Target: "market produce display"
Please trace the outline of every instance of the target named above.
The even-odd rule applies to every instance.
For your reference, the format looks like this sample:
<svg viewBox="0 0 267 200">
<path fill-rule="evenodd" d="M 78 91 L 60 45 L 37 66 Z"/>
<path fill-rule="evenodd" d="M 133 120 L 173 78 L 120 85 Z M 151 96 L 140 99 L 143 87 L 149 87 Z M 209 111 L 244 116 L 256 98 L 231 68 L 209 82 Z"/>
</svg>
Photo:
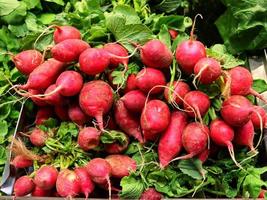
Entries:
<svg viewBox="0 0 267 200">
<path fill-rule="evenodd" d="M 264 80 L 254 80 L 244 60 L 230 54 L 225 45 L 218 44 L 208 47 L 198 39 L 195 32 L 198 22 L 204 16 L 197 14 L 193 19 L 171 13 L 179 7 L 159 14 L 157 10 L 164 7 L 162 3 L 154 5 L 155 13 L 149 11 L 150 5 L 145 1 L 137 1 L 133 3 L 125 1 L 76 1 L 65 3 L 61 1 L 35 2 L 23 1 L 19 2 L 14 0 L 12 4 L 6 4 L 11 13 L 3 13 L 0 0 L 0 19 L 9 25 L 1 29 L 0 34 L 6 34 L 6 40 L 1 51 L 1 61 L 4 65 L 0 72 L 3 85 L 0 90 L 1 100 L 0 104 L 4 141 L 12 152 L 11 163 L 21 175 L 15 181 L 13 192 L 14 196 L 66 197 L 140 199 L 153 199 L 186 197 L 207 198 L 228 197 L 256 198 L 264 196 L 267 185 L 262 175 L 267 171 L 267 167 L 256 163 L 267 121 L 265 110 L 256 104 L 256 100 L 266 103 L 266 99 L 260 94 L 267 90 L 267 85 Z M 25 104 L 24 126 L 15 138 L 8 136 L 19 114 L 20 104 Z M 34 9 L 41 9 L 48 4 L 65 8 L 60 14 L 48 13 L 39 15 Z M 25 5 L 25 24 L 13 23 L 11 14 Z M 12 35 L 20 37 L 21 47 L 16 48 L 7 42 Z M 0 154 L 4 154 L 0 164 L 5 162 L 5 151 L 0 148 Z"/>
</svg>

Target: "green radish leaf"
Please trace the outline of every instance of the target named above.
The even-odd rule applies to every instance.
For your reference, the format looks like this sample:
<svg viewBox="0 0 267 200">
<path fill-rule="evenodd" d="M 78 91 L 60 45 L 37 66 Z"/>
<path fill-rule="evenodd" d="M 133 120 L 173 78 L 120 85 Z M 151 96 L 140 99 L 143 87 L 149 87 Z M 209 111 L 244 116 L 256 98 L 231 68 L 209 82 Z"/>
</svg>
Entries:
<svg viewBox="0 0 267 200">
<path fill-rule="evenodd" d="M 253 84 L 252 88 L 259 93 L 263 93 L 263 92 L 267 91 L 267 84 L 265 80 L 261 79 L 255 79 L 257 80 L 253 80 Z"/>
<path fill-rule="evenodd" d="M 56 14 L 52 13 L 44 13 L 40 15 L 38 19 L 40 22 L 46 25 L 48 25 L 52 23 L 56 18 Z"/>
<path fill-rule="evenodd" d="M 16 0 L 0 0 L 0 16 L 8 15 L 9 14 L 14 11 L 18 6 L 19 8 L 20 2 Z"/>
<path fill-rule="evenodd" d="M 166 25 L 162 25 L 162 26 L 158 35 L 160 41 L 164 43 L 166 45 L 167 45 L 168 48 L 171 49 L 171 39 L 168 29 Z"/>
<path fill-rule="evenodd" d="M 119 131 L 113 130 L 112 130 L 102 133 L 100 139 L 103 144 L 110 144 L 118 142 L 119 144 L 123 145 L 127 143 L 128 142 L 127 135 L 126 137 L 125 133 Z"/>
<path fill-rule="evenodd" d="M 0 165 L 4 165 L 6 161 L 6 148 L 5 147 L 1 145 L 0 148 Z"/>
<path fill-rule="evenodd" d="M 144 190 L 144 185 L 139 177 L 138 177 L 133 174 L 132 174 L 129 176 L 123 177 L 121 180 L 120 185 L 122 188 L 121 192 L 119 194 L 120 198 L 127 199 L 139 199 L 139 198 Z"/>
<path fill-rule="evenodd" d="M 0 137 L 5 137 L 8 133 L 8 125 L 7 121 L 3 120 L 4 121 L 0 121 L 0 128 L 1 126 L 0 131 Z"/>
<path fill-rule="evenodd" d="M 21 0 L 27 5 L 27 9 L 29 10 L 38 7 L 36 8 L 42 9 L 41 3 L 40 0 Z"/>
<path fill-rule="evenodd" d="M 61 6 L 64 6 L 65 4 L 63 0 L 43 0 L 47 2 L 52 2 L 57 4 Z"/>
<path fill-rule="evenodd" d="M 178 165 L 179 169 L 185 174 L 195 179 L 201 180 L 202 178 L 203 180 L 203 177 L 199 171 L 197 167 L 196 167 L 191 159 L 187 160 L 181 160 Z"/>
<path fill-rule="evenodd" d="M 179 33 L 178 35 L 174 40 L 172 44 L 172 48 L 171 48 L 173 52 L 175 51 L 177 47 L 180 43 L 189 39 L 189 35 L 185 33 Z"/>
<path fill-rule="evenodd" d="M 188 8 L 189 6 L 190 5 L 188 0 L 166 0 L 162 1 L 157 1 L 161 3 L 156 4 L 153 8 L 159 11 L 169 13 L 174 11 L 178 9 L 179 8 Z"/>
</svg>

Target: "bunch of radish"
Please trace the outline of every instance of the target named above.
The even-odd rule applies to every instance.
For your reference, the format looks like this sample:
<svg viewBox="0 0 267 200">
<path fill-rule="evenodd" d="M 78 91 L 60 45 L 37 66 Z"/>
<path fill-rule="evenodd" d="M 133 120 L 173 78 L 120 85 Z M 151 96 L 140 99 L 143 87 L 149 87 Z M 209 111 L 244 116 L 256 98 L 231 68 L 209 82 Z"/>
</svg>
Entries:
<svg viewBox="0 0 267 200">
<path fill-rule="evenodd" d="M 56 194 L 63 197 L 73 197 L 83 194 L 86 198 L 93 193 L 95 184 L 109 191 L 111 196 L 113 189 L 110 177 L 121 179 L 137 169 L 136 161 L 123 154 L 129 142 L 136 140 L 144 145 L 150 141 L 157 143 L 160 168 L 166 168 L 172 162 L 183 159 L 198 158 L 203 162 L 207 160 L 211 147 L 218 146 L 228 148 L 231 157 L 238 167 L 243 168 L 235 159 L 234 148 L 239 145 L 248 147 L 250 151 L 256 151 L 253 144 L 254 134 L 254 129 L 262 130 L 266 124 L 266 115 L 264 109 L 258 106 L 254 106 L 245 96 L 251 94 L 265 101 L 263 97 L 252 89 L 252 76 L 246 68 L 238 66 L 227 71 L 222 69 L 219 61 L 211 57 L 207 57 L 205 45 L 194 39 L 192 30 L 190 39 L 179 43 L 174 56 L 170 49 L 162 42 L 156 39 L 148 41 L 142 46 L 137 46 L 143 66 L 138 73 L 127 76 L 124 89 L 120 89 L 115 93 L 116 86 L 111 84 L 106 76 L 109 72 L 122 65 L 125 73 L 131 59 L 127 50 L 118 43 L 110 43 L 98 48 L 92 47 L 86 42 L 82 40 L 79 30 L 70 26 L 56 27 L 54 34 L 54 45 L 51 49 L 51 58 L 43 60 L 41 53 L 35 50 L 28 50 L 20 53 L 13 58 L 15 65 L 19 71 L 28 77 L 26 84 L 14 87 L 19 94 L 31 99 L 39 107 L 34 124 L 39 125 L 51 117 L 56 117 L 63 121 L 71 121 L 81 127 L 76 141 L 83 151 L 92 151 L 100 145 L 100 135 L 113 129 L 123 131 L 127 136 L 127 145 L 122 145 L 114 143 L 105 146 L 108 155 L 104 158 L 95 158 L 89 161 L 87 165 L 78 167 L 74 169 L 65 169 L 60 171 L 54 166 L 43 166 L 35 172 L 34 178 L 30 176 L 23 176 L 17 179 L 14 188 L 14 196 L 21 196 L 31 194 L 35 196 L 50 196 Z M 215 82 L 220 78 L 224 79 L 224 84 L 229 84 L 229 95 L 225 96 L 220 112 L 220 116 L 209 124 L 204 124 L 203 119 L 211 106 L 211 100 L 208 95 L 194 87 L 198 83 L 208 85 Z M 31 132 L 30 139 L 33 146 L 40 147 L 44 146 L 49 134 L 37 128 Z M 187 82 L 183 80 L 169 80 L 170 75 L 169 68 L 175 61 L 186 78 L 194 76 L 193 82 Z M 11 163 L 18 168 L 25 168 L 33 165 L 32 159 L 18 154 Z M 160 200 L 161 196 L 152 190 L 145 191 L 142 197 L 156 195 Z M 169 31 L 173 39 L 178 35 L 173 32 Z M 79 68 L 68 69 L 74 65 Z"/>
</svg>

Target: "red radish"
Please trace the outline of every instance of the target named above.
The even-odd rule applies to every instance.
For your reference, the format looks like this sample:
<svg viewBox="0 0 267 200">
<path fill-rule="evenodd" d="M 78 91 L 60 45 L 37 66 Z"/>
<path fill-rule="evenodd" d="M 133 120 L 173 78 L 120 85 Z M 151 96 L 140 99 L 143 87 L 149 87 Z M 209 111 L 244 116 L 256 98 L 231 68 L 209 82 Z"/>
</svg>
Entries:
<svg viewBox="0 0 267 200">
<path fill-rule="evenodd" d="M 182 105 L 184 97 L 188 92 L 189 94 L 190 89 L 189 85 L 186 83 L 182 81 L 174 81 L 172 85 L 173 86 L 170 86 L 170 83 L 167 84 L 167 87 L 171 87 L 171 88 L 172 90 L 168 89 L 170 88 L 165 88 L 164 92 L 164 96 L 165 98 L 169 103 L 174 102 L 178 104 L 178 105 Z M 173 89 L 175 91 L 172 91 Z"/>
<path fill-rule="evenodd" d="M 107 116 L 107 119 L 105 127 L 110 130 L 116 130 L 118 127 L 116 123 L 114 118 L 112 117 L 114 116 L 109 116 L 111 115 Z"/>
<path fill-rule="evenodd" d="M 149 188 L 143 192 L 140 198 L 140 200 L 161 200 L 162 198 L 162 197 L 161 193 L 157 192 L 154 188 Z"/>
<path fill-rule="evenodd" d="M 118 100 L 115 105 L 114 112 L 114 114 L 116 122 L 118 125 L 127 135 L 132 136 L 137 139 L 140 143 L 142 143 L 144 142 L 142 137 L 140 125 L 138 118 L 137 118 L 130 113 L 126 108 L 123 102 L 124 101 Z"/>
<path fill-rule="evenodd" d="M 12 60 L 14 63 L 16 67 L 22 74 L 27 75 L 28 75 L 37 67 L 43 62 L 42 54 L 39 51 L 35 50 L 26 50 L 21 52 L 15 56 L 12 56 Z"/>
<path fill-rule="evenodd" d="M 87 199 L 90 194 L 94 191 L 95 186 L 90 177 L 85 167 L 79 167 L 74 170 L 77 176 L 79 177 L 80 181 L 80 188 L 81 192 L 85 195 L 86 199 Z"/>
<path fill-rule="evenodd" d="M 76 28 L 71 26 L 55 26 L 56 30 L 54 32 L 53 38 L 55 43 L 57 44 L 58 43 L 68 39 L 81 39 L 81 35 L 80 31 Z"/>
<path fill-rule="evenodd" d="M 132 90 L 133 90 L 137 89 L 136 82 L 136 75 L 134 74 L 130 74 L 127 79 L 126 84 L 124 91 L 124 93 L 126 93 Z"/>
<path fill-rule="evenodd" d="M 253 78 L 250 72 L 246 68 L 237 66 L 239 67 L 232 68 L 229 72 L 230 76 L 230 83 L 231 95 L 241 95 L 245 96 L 251 94 L 260 99 L 266 103 L 267 102 L 265 98 L 264 100 L 264 97 L 258 93 L 252 88 L 253 82 Z"/>
<path fill-rule="evenodd" d="M 125 176 L 127 176 L 132 172 L 136 171 L 137 168 L 135 160 L 134 160 L 131 158 L 129 156 L 116 154 L 117 155 L 110 155 L 105 158 L 106 161 L 110 164 L 111 168 L 111 175 L 114 177 L 118 178 L 122 178 Z"/>
<path fill-rule="evenodd" d="M 81 191 L 80 180 L 78 176 L 75 172 L 71 170 L 65 169 L 66 170 L 62 170 L 58 175 L 56 182 L 56 187 L 58 194 L 62 197 L 73 197 L 77 196 L 80 192 Z"/>
<path fill-rule="evenodd" d="M 265 194 L 267 191 L 267 190 L 261 189 L 260 193 L 258 197 L 259 198 L 265 198 Z"/>
<path fill-rule="evenodd" d="M 111 87 L 105 82 L 100 80 L 94 80 L 96 81 L 91 81 L 85 84 L 84 85 L 80 93 L 79 99 L 79 103 L 82 110 L 88 115 L 92 117 L 95 117 L 98 123 L 98 125 L 101 131 L 105 130 L 104 129 L 103 124 L 103 115 L 107 113 L 111 108 L 113 103 L 113 91 Z"/>
<path fill-rule="evenodd" d="M 200 91 L 191 91 L 185 95 L 184 98 L 184 102 L 183 100 L 184 107 L 190 117 L 197 117 L 201 120 L 208 110 L 210 106 L 210 101 L 208 95 Z"/>
<path fill-rule="evenodd" d="M 169 29 L 169 33 L 171 37 L 172 41 L 173 40 L 178 36 L 178 32 L 177 31 L 173 29 Z"/>
<path fill-rule="evenodd" d="M 250 148 L 250 150 L 255 152 L 254 146 L 253 145 L 254 133 L 254 129 L 252 121 L 251 120 L 246 123 L 246 124 L 242 126 L 237 128 L 235 131 L 235 138 L 234 142 L 239 145 L 245 146 L 249 148 Z"/>
<path fill-rule="evenodd" d="M 59 74 L 64 68 L 65 67 L 64 63 L 61 62 L 54 59 L 49 59 L 40 65 L 31 72 L 29 76 L 26 84 L 22 85 L 19 86 L 20 89 L 28 90 L 29 89 L 33 89 L 40 90 L 48 88 L 50 85 L 54 83 L 56 79 Z"/>
<path fill-rule="evenodd" d="M 88 121 L 88 117 L 85 114 L 81 109 L 79 105 L 75 104 L 73 104 L 69 107 L 68 111 L 68 115 L 71 121 L 79 125 L 83 125 L 84 124 Z"/>
<path fill-rule="evenodd" d="M 63 101 L 63 96 L 57 91 L 58 92 L 54 92 L 57 88 L 56 84 L 53 84 L 49 86 L 45 91 L 44 96 L 45 94 L 44 98 L 39 98 L 40 100 L 43 99 L 49 104 L 52 105 L 61 105 L 64 100 Z"/>
<path fill-rule="evenodd" d="M 33 97 L 36 95 L 39 95 L 44 93 L 38 90 L 30 89 L 28 91 L 31 97 L 30 97 L 33 102 L 38 106 L 46 106 L 48 105 L 46 101 L 45 100 L 45 99 L 37 97 Z"/>
<path fill-rule="evenodd" d="M 101 133 L 96 128 L 90 127 L 85 127 L 87 128 L 83 128 L 79 133 L 78 138 L 78 143 L 81 148 L 86 151 L 93 149 L 99 145 L 100 139 L 100 135 Z"/>
<path fill-rule="evenodd" d="M 102 49 L 92 48 L 90 48 L 86 50 L 80 55 L 79 60 L 80 70 L 86 74 L 89 75 L 95 75 L 104 72 L 107 67 L 109 66 L 110 62 L 110 56 L 108 52 L 106 50 Z"/>
<path fill-rule="evenodd" d="M 58 118 L 62 121 L 68 121 L 69 119 L 68 113 L 67 106 L 56 106 L 55 105 L 54 110 Z"/>
<path fill-rule="evenodd" d="M 262 107 L 258 106 L 254 106 L 253 109 L 251 116 L 251 120 L 255 129 L 263 129 L 266 123 L 266 113 L 264 109 Z"/>
<path fill-rule="evenodd" d="M 137 74 L 136 79 L 136 85 L 139 89 L 145 93 L 147 93 L 155 86 L 162 86 L 166 85 L 166 82 L 164 74 L 159 70 L 151 68 L 144 68 Z M 163 87 L 155 87 L 151 92 L 151 94 L 158 94 L 163 91 Z"/>
<path fill-rule="evenodd" d="M 35 186 L 32 179 L 30 177 L 26 176 L 21 176 L 23 177 L 18 178 L 15 183 L 14 186 L 14 191 L 15 197 L 25 196 L 29 194 L 33 191 Z"/>
<path fill-rule="evenodd" d="M 131 112 L 137 113 L 141 113 L 145 104 L 146 100 L 146 95 L 145 97 L 144 93 L 139 90 L 132 90 L 124 95 L 121 99 L 123 102 L 126 108 Z"/>
<path fill-rule="evenodd" d="M 44 121 L 48 120 L 49 118 L 53 116 L 53 112 L 54 113 L 52 108 L 50 107 L 40 107 L 38 111 L 37 112 L 35 120 L 35 124 L 37 125 L 41 125 Z"/>
<path fill-rule="evenodd" d="M 155 39 L 149 41 L 143 46 L 141 48 L 141 55 L 140 53 L 142 63 L 147 67 L 152 68 L 157 68 L 159 69 L 164 68 L 168 68 L 171 64 L 173 60 L 173 56 L 172 53 L 165 44 L 160 41 L 160 40 Z"/>
<path fill-rule="evenodd" d="M 48 137 L 48 133 L 47 133 L 42 130 L 38 128 L 35 128 L 31 133 L 29 138 L 30 140 L 33 145 L 38 147 L 42 147 L 44 146 L 46 141 Z"/>
<path fill-rule="evenodd" d="M 196 75 L 194 80 L 197 79 L 203 84 L 210 84 L 216 80 L 218 79 L 222 72 L 220 64 L 218 61 L 212 58 L 203 58 L 199 60 L 194 67 L 194 74 Z"/>
<path fill-rule="evenodd" d="M 31 196 L 40 197 L 49 197 L 51 195 L 52 191 L 50 190 L 45 190 L 37 186 L 36 185 L 33 191 L 32 190 Z"/>
<path fill-rule="evenodd" d="M 238 167 L 242 167 L 237 162 L 235 159 L 233 146 L 232 142 L 234 138 L 234 130 L 227 124 L 222 120 L 218 119 L 216 119 L 212 121 L 210 125 L 210 136 L 213 142 L 218 145 L 227 147 L 229 152 L 232 159 Z"/>
<path fill-rule="evenodd" d="M 11 163 L 15 168 L 25 168 L 29 167 L 33 165 L 33 161 L 24 155 L 18 155 L 16 156 L 15 156 Z"/>
<path fill-rule="evenodd" d="M 160 166 L 163 168 L 167 166 L 168 166 L 169 162 L 177 155 L 178 155 L 182 148 L 182 134 L 184 129 L 188 122 L 187 121 L 187 116 L 184 112 L 176 111 L 171 114 L 171 119 L 168 127 L 164 133 L 162 135 L 159 142 L 158 149 L 158 153 L 160 162 Z"/>
<path fill-rule="evenodd" d="M 210 153 L 210 149 L 207 148 L 207 149 L 202 152 L 198 155 L 198 159 L 203 163 L 206 162 L 207 158 L 208 159 Z"/>
<path fill-rule="evenodd" d="M 56 184 L 57 179 L 58 175 L 58 172 L 56 168 L 52 166 L 42 166 L 41 168 L 37 170 L 34 178 L 34 182 L 36 185 L 37 186 L 45 190 L 49 190 L 53 188 Z"/>
<path fill-rule="evenodd" d="M 252 113 L 253 109 L 253 107 L 250 101 L 244 97 L 239 95 L 233 95 L 235 96 L 230 96 L 228 99 L 223 102 L 222 107 L 220 113 L 225 122 L 232 126 L 237 127 L 239 127 L 247 123 L 250 119 L 250 114 Z"/>
<path fill-rule="evenodd" d="M 123 144 L 120 144 L 117 142 L 109 144 L 105 144 L 105 152 L 107 152 L 109 154 L 117 154 L 121 153 L 126 150 L 129 144 L 129 139 L 125 134 L 126 140 L 127 141 Z"/>
<path fill-rule="evenodd" d="M 170 111 L 166 103 L 162 101 L 158 100 L 150 100 L 145 106 L 142 112 L 141 116 L 140 121 L 144 136 L 146 140 L 153 140 L 162 132 L 167 129 L 168 126 L 170 121 L 171 116 Z"/>
</svg>

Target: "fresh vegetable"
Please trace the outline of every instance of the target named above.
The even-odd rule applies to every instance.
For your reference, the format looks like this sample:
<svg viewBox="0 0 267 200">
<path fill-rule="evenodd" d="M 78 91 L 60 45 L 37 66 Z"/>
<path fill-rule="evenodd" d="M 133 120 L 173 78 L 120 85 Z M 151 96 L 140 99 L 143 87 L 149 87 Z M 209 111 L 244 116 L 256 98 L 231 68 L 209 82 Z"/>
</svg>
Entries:
<svg viewBox="0 0 267 200">
<path fill-rule="evenodd" d="M 178 105 L 182 105 L 183 103 L 184 96 L 188 93 L 189 93 L 190 89 L 189 85 L 186 83 L 182 81 L 174 81 L 172 85 L 170 87 L 170 83 L 167 84 L 167 86 L 164 91 L 164 96 L 167 101 L 167 102 L 171 103 L 174 102 L 178 104 Z"/>
<path fill-rule="evenodd" d="M 47 120 L 54 115 L 52 114 L 54 113 L 52 108 L 50 107 L 40 107 L 37 112 L 35 120 L 35 124 L 38 125 L 42 124 L 43 122 Z"/>
<path fill-rule="evenodd" d="M 23 155 L 19 155 L 15 156 L 11 163 L 15 168 L 25 168 L 29 167 L 33 165 L 33 161 L 27 157 Z"/>
<path fill-rule="evenodd" d="M 81 109 L 79 105 L 77 104 L 73 104 L 69 106 L 68 111 L 68 115 L 71 121 L 79 125 L 82 125 L 88 121 L 88 118 Z"/>
<path fill-rule="evenodd" d="M 72 26 L 55 26 L 55 30 L 53 35 L 53 39 L 56 44 L 68 39 L 81 39 L 81 35 L 80 31 L 76 28 Z"/>
<path fill-rule="evenodd" d="M 30 177 L 26 176 L 21 176 L 21 177 L 17 179 L 14 185 L 14 193 L 15 197 L 25 196 L 29 194 L 33 191 L 35 186 L 34 185 L 33 181 Z"/>
<path fill-rule="evenodd" d="M 32 190 L 31 196 L 38 197 L 49 197 L 51 195 L 52 191 L 50 190 L 45 190 L 37 186 L 36 185 L 33 191 Z"/>
<path fill-rule="evenodd" d="M 146 97 L 144 93 L 139 90 L 132 90 L 125 94 L 121 99 L 123 102 L 125 106 L 130 112 L 137 113 L 141 113 L 144 107 L 146 101 Z"/>
<path fill-rule="evenodd" d="M 68 111 L 65 105 L 64 106 L 64 101 L 62 106 L 61 104 L 59 107 L 59 105 L 54 107 L 54 110 L 56 115 L 59 119 L 63 121 L 67 121 L 69 120 Z"/>
<path fill-rule="evenodd" d="M 142 193 L 142 194 L 140 198 L 140 200 L 160 200 L 162 199 L 162 195 L 153 188 L 150 188 L 148 189 Z"/>
<path fill-rule="evenodd" d="M 96 148 L 99 144 L 100 138 L 100 133 L 96 128 L 90 127 L 86 127 L 81 130 L 80 131 L 78 137 L 78 143 L 81 148 L 86 151 Z"/>
<path fill-rule="evenodd" d="M 58 175 L 58 172 L 56 168 L 52 166 L 42 166 L 41 168 L 37 170 L 35 175 L 34 180 L 35 185 L 45 190 L 49 190 L 53 188 L 56 184 Z"/>
<path fill-rule="evenodd" d="M 79 167 L 74 170 L 76 174 L 79 178 L 80 182 L 80 190 L 84 195 L 86 199 L 88 198 L 90 194 L 94 191 L 95 186 L 90 177 L 85 167 Z"/>
<path fill-rule="evenodd" d="M 40 129 L 36 128 L 34 129 L 33 129 L 29 137 L 29 138 L 31 142 L 34 146 L 40 147 L 44 146 L 46 141 L 48 137 L 48 133 Z"/>
<path fill-rule="evenodd" d="M 134 74 L 130 74 L 127 79 L 126 81 L 126 85 L 124 91 L 126 93 L 133 90 L 137 89 L 136 82 L 136 75 Z"/>
<path fill-rule="evenodd" d="M 251 120 L 255 129 L 261 129 L 265 127 L 266 123 L 266 113 L 264 109 L 262 107 L 258 106 L 254 106 L 253 109 L 251 116 Z"/>
</svg>

